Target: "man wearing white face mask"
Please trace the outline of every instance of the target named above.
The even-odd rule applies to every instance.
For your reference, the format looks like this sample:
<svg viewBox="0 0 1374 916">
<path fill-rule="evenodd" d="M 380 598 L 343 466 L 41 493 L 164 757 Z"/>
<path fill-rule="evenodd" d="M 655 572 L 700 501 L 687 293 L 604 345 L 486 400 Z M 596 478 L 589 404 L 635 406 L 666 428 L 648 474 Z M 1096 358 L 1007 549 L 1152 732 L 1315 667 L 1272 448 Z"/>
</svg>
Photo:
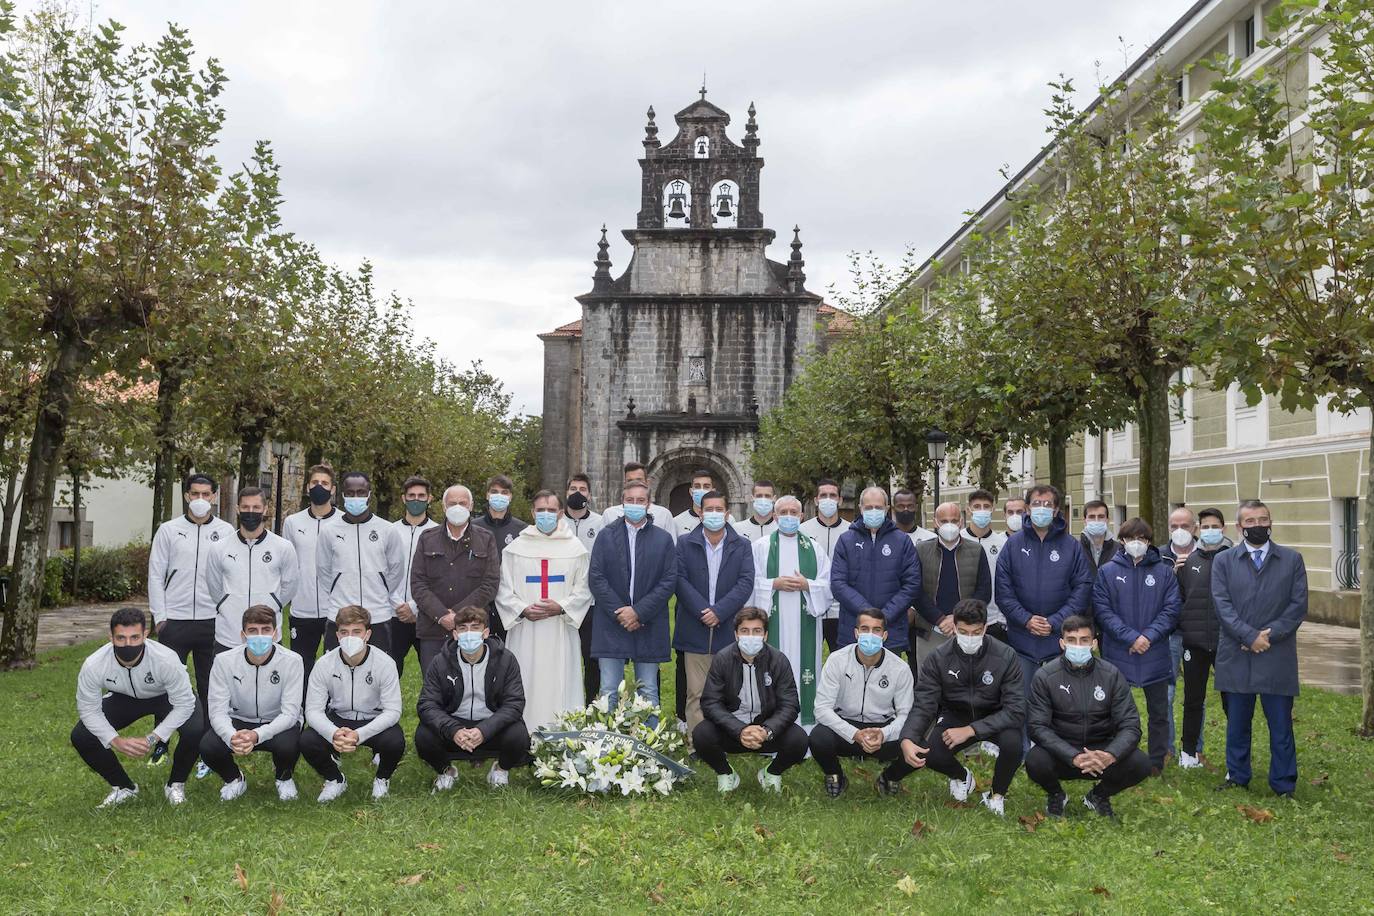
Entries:
<svg viewBox="0 0 1374 916">
<path fill-rule="evenodd" d="M 584 707 L 579 628 L 592 603 L 588 580 L 590 553 L 561 519 L 563 508 L 559 495 L 543 489 L 533 499 L 535 525 L 522 530 L 520 536 L 503 552 L 496 604 L 508 636 L 506 644 L 519 663 L 525 701 L 522 717 L 531 732 L 553 723 L 563 712 Z"/>
<path fill-rule="evenodd" d="M 755 480 L 752 490 L 751 515 L 742 521 L 734 523 L 734 530 L 752 543 L 758 539 L 770 534 L 777 529 L 777 521 L 774 514 L 775 504 L 775 489 L 773 483 L 767 480 Z"/>
<path fill-rule="evenodd" d="M 917 604 L 917 617 L 912 632 L 912 654 L 916 661 L 915 672 L 919 678 L 919 668 L 934 650 L 955 634 L 954 607 L 966 599 L 976 599 L 985 606 L 992 596 L 991 570 L 983 549 L 961 535 L 962 512 L 958 503 L 946 502 L 937 507 L 934 516 L 937 527 L 937 538 L 916 544 L 916 554 L 922 568 L 922 589 Z"/>
<path fill-rule="evenodd" d="M 1171 561 L 1176 575 L 1180 574 L 1188 561 L 1192 558 L 1197 546 L 1198 520 L 1192 509 L 1181 505 L 1172 511 L 1168 518 L 1170 541 L 1159 551 L 1165 560 Z M 1181 671 L 1183 651 L 1182 631 L 1177 629 L 1170 636 L 1169 644 L 1173 671 L 1173 678 L 1168 687 L 1168 755 L 1176 759 L 1176 724 L 1174 710 L 1177 682 Z"/>
<path fill-rule="evenodd" d="M 1007 540 L 1006 532 L 993 530 L 992 523 L 996 496 L 986 489 L 976 489 L 969 494 L 967 501 L 969 523 L 963 533 L 965 537 L 978 543 L 986 556 L 991 571 L 995 569 L 998 557 Z M 1005 618 L 996 603 L 996 590 L 994 579 L 992 599 L 987 603 L 987 634 L 1007 644 L 1008 640 Z"/>
<path fill-rule="evenodd" d="M 422 532 L 417 545 L 411 572 L 411 592 L 415 602 L 421 666 L 425 671 L 442 650 L 455 626 L 456 612 L 468 606 L 487 607 L 494 599 L 499 585 L 500 553 L 491 532 L 471 523 L 472 493 L 465 485 L 451 485 L 443 494 L 445 525 Z"/>
<path fill-rule="evenodd" d="M 851 523 L 840 516 L 840 492 L 838 484 L 834 480 L 823 478 L 817 482 L 816 500 L 817 516 L 802 523 L 801 532 L 809 537 L 819 550 L 824 551 L 828 564 L 833 558 L 836 546 L 840 538 L 849 528 Z M 838 647 L 838 632 L 839 600 L 832 595 L 831 602 L 822 621 L 823 638 L 831 653 Z"/>
<path fill-rule="evenodd" d="M 1004 504 L 1004 516 L 1006 529 L 1008 537 L 1012 534 L 1019 532 L 1022 528 L 1028 512 L 1026 501 L 1018 497 L 1013 497 L 1006 500 Z"/>
<path fill-rule="evenodd" d="M 163 523 L 155 534 L 150 551 L 148 569 L 148 596 L 156 636 L 161 643 L 174 651 L 184 664 L 189 654 L 194 661 L 197 696 L 203 715 L 215 652 L 216 596 L 212 597 L 206 578 L 212 546 L 234 536 L 234 527 L 213 514 L 217 485 L 208 475 L 198 473 L 187 476 L 184 488 L 185 514 Z"/>
</svg>

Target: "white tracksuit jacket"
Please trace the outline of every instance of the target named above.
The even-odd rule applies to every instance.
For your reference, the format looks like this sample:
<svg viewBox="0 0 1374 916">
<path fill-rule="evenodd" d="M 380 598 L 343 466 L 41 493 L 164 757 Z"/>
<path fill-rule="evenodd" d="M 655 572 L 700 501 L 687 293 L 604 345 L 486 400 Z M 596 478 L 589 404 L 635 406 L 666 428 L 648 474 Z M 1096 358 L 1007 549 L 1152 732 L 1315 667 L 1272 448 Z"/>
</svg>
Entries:
<svg viewBox="0 0 1374 916">
<path fill-rule="evenodd" d="M 163 523 L 156 531 L 150 551 L 148 571 L 148 598 L 155 625 L 169 620 L 212 620 L 215 614 L 214 605 L 219 596 L 211 597 L 205 578 L 210 549 L 219 541 L 233 536 L 235 528 L 216 516 L 198 526 L 186 514 Z"/>
<path fill-rule="evenodd" d="M 114 654 L 112 645 L 108 642 L 90 655 L 83 664 L 78 676 L 76 701 L 80 720 L 105 748 L 119 734 L 104 715 L 102 703 L 105 694 L 118 693 L 137 699 L 151 699 L 165 695 L 172 706 L 172 711 L 154 726 L 153 732 L 163 741 L 168 741 L 177 728 L 184 724 L 195 711 L 196 701 L 186 667 L 173 650 L 157 642 L 148 640 L 139 663 L 131 668 L 123 666 Z"/>
<path fill-rule="evenodd" d="M 302 657 L 277 643 L 267 660 L 262 665 L 254 665 L 248 660 L 246 648 L 236 648 L 217 654 L 210 676 L 207 709 L 210 726 L 227 746 L 236 730 L 233 719 L 253 724 L 261 744 L 288 728 L 301 723 L 304 670 Z"/>
<path fill-rule="evenodd" d="M 207 586 L 216 603 L 216 642 L 225 646 L 241 646 L 242 615 L 247 608 L 259 604 L 272 608 L 276 613 L 277 630 L 281 630 L 283 607 L 292 600 L 300 581 L 296 549 L 285 539 L 265 529 L 254 541 L 246 541 L 240 532 L 219 541 L 211 549 L 206 574 Z"/>
<path fill-rule="evenodd" d="M 361 742 L 399 722 L 402 702 L 398 675 L 395 663 L 387 653 L 374 647 L 369 647 L 365 657 L 357 666 L 349 666 L 343 659 L 339 648 L 322 655 L 311 672 L 305 703 L 305 719 L 310 728 L 327 740 L 331 739 L 337 727 L 329 719 L 327 713 L 331 712 L 344 719 L 354 721 L 371 720 L 367 725 L 356 728 Z"/>
<path fill-rule="evenodd" d="M 299 584 L 291 604 L 290 615 L 295 618 L 314 619 L 326 617 L 328 586 L 319 584 L 316 565 L 317 542 L 321 533 L 327 526 L 337 523 L 343 512 L 332 506 L 329 514 L 319 518 L 313 516 L 308 508 L 288 516 L 283 522 L 282 534 L 296 550 L 299 572 Z"/>
<path fill-rule="evenodd" d="M 322 531 L 317 544 L 316 565 L 322 591 L 328 594 L 326 609 L 328 619 L 334 620 L 339 609 L 353 604 L 368 609 L 373 625 L 393 619 L 395 607 L 392 598 L 405 569 L 402 542 L 395 537 L 391 523 L 370 512 L 356 520 L 351 520 L 346 514 L 335 524 Z"/>
</svg>

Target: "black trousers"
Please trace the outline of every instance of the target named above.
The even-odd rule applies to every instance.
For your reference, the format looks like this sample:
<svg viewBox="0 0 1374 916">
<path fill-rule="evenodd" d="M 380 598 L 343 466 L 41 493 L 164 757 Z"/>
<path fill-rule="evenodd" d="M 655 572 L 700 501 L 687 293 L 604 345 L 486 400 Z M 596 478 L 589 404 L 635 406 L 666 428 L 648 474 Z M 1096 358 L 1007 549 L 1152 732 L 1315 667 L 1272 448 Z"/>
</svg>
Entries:
<svg viewBox="0 0 1374 916">
<path fill-rule="evenodd" d="M 299 748 L 301 728 L 298 724 L 277 733 L 267 741 L 257 743 L 253 752 L 266 752 L 272 755 L 276 780 L 291 779 L 300 754 Z M 206 728 L 200 742 L 200 755 L 207 765 L 227 783 L 240 778 L 242 774 L 232 750 L 212 728 Z M 231 718 L 234 728 L 240 730 L 254 730 L 259 724 Z"/>
<path fill-rule="evenodd" d="M 215 629 L 215 619 L 199 620 L 174 620 L 168 619 L 164 624 L 158 640 L 176 653 L 184 664 L 189 656 L 193 661 L 196 692 L 202 716 L 205 717 L 210 673 L 216 652 Z"/>
<path fill-rule="evenodd" d="M 1006 645 L 1010 645 L 1007 629 L 1005 623 L 998 623 L 996 624 L 989 624 L 986 629 L 986 635 L 991 637 Z"/>
<path fill-rule="evenodd" d="M 588 611 L 579 629 L 579 637 L 583 669 L 584 695 L 589 702 L 600 694 L 600 675 L 599 664 L 591 655 L 592 627 L 596 609 L 592 607 Z M 685 698 L 685 687 L 682 692 Z"/>
<path fill-rule="evenodd" d="M 371 635 L 368 644 L 390 654 L 391 639 L 390 641 L 391 625 L 395 620 L 389 620 L 383 622 L 371 624 Z M 337 627 L 334 621 L 327 621 L 325 626 L 324 645 L 325 651 L 331 651 L 338 647 Z"/>
<path fill-rule="evenodd" d="M 523 720 L 518 719 L 471 751 L 464 751 L 450 741 L 446 742 L 438 732 L 423 723 L 419 724 L 414 735 L 414 742 L 417 755 L 437 772 L 442 772 L 452 761 L 475 761 L 496 758 L 499 768 L 508 770 L 525 765 L 530 761 L 530 737 Z M 479 723 L 461 720 L 463 728 L 474 727 Z"/>
<path fill-rule="evenodd" d="M 1185 647 L 1182 669 L 1184 685 L 1183 710 L 1182 751 L 1191 755 L 1196 755 L 1201 736 L 1209 675 L 1215 666 L 1216 654 L 1215 650 Z"/>
<path fill-rule="evenodd" d="M 290 629 L 290 641 L 289 648 L 301 655 L 304 664 L 303 671 L 303 684 L 308 686 L 309 678 L 325 636 L 327 618 L 302 618 L 290 615 L 288 622 Z"/>
<path fill-rule="evenodd" d="M 419 645 L 414 622 L 407 623 L 396 618 L 388 622 L 389 637 L 390 645 L 388 649 L 388 653 L 396 663 L 398 675 L 403 674 L 406 657 L 413 649 L 423 668 L 423 662 L 420 656 Z"/>
<path fill-rule="evenodd" d="M 1043 745 L 1036 745 L 1025 756 L 1025 765 L 1027 776 L 1050 796 L 1063 792 L 1061 780 L 1082 780 L 1095 778 L 1084 774 L 1070 762 L 1062 760 L 1051 754 Z M 1130 752 L 1120 758 L 1104 771 L 1092 791 L 1098 798 L 1108 798 L 1141 782 L 1149 776 L 1150 766 L 1148 758 L 1137 748 L 1132 748 Z"/>
<path fill-rule="evenodd" d="M 1152 768 L 1163 769 L 1168 751 L 1170 711 L 1168 693 L 1170 682 L 1164 681 L 1138 688 L 1145 696 L 1147 711 L 1147 743 L 1149 760 Z"/>
<path fill-rule="evenodd" d="M 494 602 L 488 606 L 488 627 L 492 635 L 505 642 L 507 634 L 499 613 L 496 609 Z"/>
<path fill-rule="evenodd" d="M 875 759 L 888 764 L 883 773 L 884 777 L 895 782 L 910 774 L 913 770 L 902 757 L 898 740 L 884 742 L 874 754 L 867 753 L 855 742 L 847 741 L 824 724 L 817 724 L 812 730 L 809 740 L 810 749 L 813 759 L 827 776 L 842 775 L 843 771 L 839 758 L 864 758 Z M 858 729 L 879 727 L 879 723 L 863 723 L 852 720 L 845 720 Z"/>
<path fill-rule="evenodd" d="M 71 743 L 85 763 L 113 787 L 136 788 L 114 750 L 105 746 L 79 721 L 71 731 Z M 104 715 L 112 727 L 121 731 L 142 718 L 151 716 L 156 723 L 172 712 L 172 706 L 166 695 L 140 699 L 112 692 L 101 701 Z M 184 783 L 195 765 L 205 719 L 198 708 L 177 731 L 176 745 L 172 755 L 171 769 L 167 784 Z"/>
<path fill-rule="evenodd" d="M 727 775 L 732 771 L 728 759 L 728 754 L 776 754 L 766 769 L 771 775 L 779 775 L 803 760 L 806 754 L 808 742 L 806 733 L 800 726 L 794 723 L 770 741 L 764 742 L 758 750 L 747 749 L 735 738 L 709 720 L 703 720 L 692 732 L 692 743 L 697 755 L 719 775 Z"/>
<path fill-rule="evenodd" d="M 343 778 L 339 765 L 339 758 L 332 745 L 332 735 L 321 736 L 312 729 L 302 730 L 299 744 L 301 756 L 327 781 L 338 781 Z M 360 744 L 381 756 L 375 777 L 389 780 L 404 755 L 405 745 L 404 734 L 398 724 L 384 729 Z M 347 720 L 330 712 L 327 717 L 338 727 L 345 727 L 357 730 L 372 720 Z"/>
<path fill-rule="evenodd" d="M 826 618 L 822 620 L 822 635 L 828 651 L 833 653 L 838 647 L 838 618 Z"/>
<path fill-rule="evenodd" d="M 424 638 L 419 640 L 417 650 L 421 668 L 421 680 L 433 660 L 440 655 L 450 638 L 445 636 L 438 638 Z"/>
<path fill-rule="evenodd" d="M 1020 727 L 1005 729 L 986 739 L 972 738 L 951 748 L 946 746 L 943 737 L 946 730 L 961 727 L 965 724 L 943 716 L 931 731 L 927 758 L 927 768 L 944 775 L 950 779 L 963 779 L 967 768 L 955 757 L 956 753 L 984 740 L 991 740 L 998 748 L 999 752 L 995 762 L 992 789 L 993 794 L 1006 795 L 1021 763 L 1022 757 L 1022 735 Z"/>
<path fill-rule="evenodd" d="M 675 713 L 679 721 L 686 722 L 686 704 L 687 684 L 685 658 L 684 652 L 675 651 Z"/>
</svg>

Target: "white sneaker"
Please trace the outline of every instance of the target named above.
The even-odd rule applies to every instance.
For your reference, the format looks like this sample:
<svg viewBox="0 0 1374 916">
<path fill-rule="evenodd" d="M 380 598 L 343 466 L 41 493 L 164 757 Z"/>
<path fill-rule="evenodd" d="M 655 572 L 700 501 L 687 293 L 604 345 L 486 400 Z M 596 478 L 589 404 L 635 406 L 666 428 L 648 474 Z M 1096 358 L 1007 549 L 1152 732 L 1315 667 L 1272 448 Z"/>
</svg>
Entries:
<svg viewBox="0 0 1374 916">
<path fill-rule="evenodd" d="M 758 770 L 758 780 L 765 792 L 772 792 L 776 794 L 781 794 L 782 788 L 782 779 L 781 775 L 770 774 L 766 768 Z"/>
<path fill-rule="evenodd" d="M 138 789 L 136 785 L 134 788 L 118 787 L 114 788 L 97 807 L 99 809 L 117 806 L 127 801 L 138 797 Z"/>
<path fill-rule="evenodd" d="M 198 781 L 207 777 L 211 771 L 207 764 L 203 761 L 199 761 L 196 766 L 195 772 L 195 776 Z"/>
<path fill-rule="evenodd" d="M 434 780 L 432 792 L 436 793 L 449 791 L 453 788 L 458 774 L 455 767 L 450 766 L 438 775 Z"/>
<path fill-rule="evenodd" d="M 949 786 L 951 795 L 956 802 L 965 802 L 975 787 L 975 778 L 971 771 L 966 769 L 966 775 L 963 780 L 949 779 Z"/>
<path fill-rule="evenodd" d="M 1000 749 L 996 743 L 989 741 L 984 741 L 979 745 L 984 754 L 993 758 L 997 758 L 1000 754 Z"/>
<path fill-rule="evenodd" d="M 731 773 L 724 775 L 718 775 L 717 779 L 718 791 L 723 794 L 731 792 L 738 788 L 740 782 L 740 778 L 738 774 L 732 771 Z"/>
<path fill-rule="evenodd" d="M 222 802 L 227 802 L 232 801 L 243 795 L 247 788 L 246 778 L 242 776 L 230 782 L 224 784 L 220 791 L 220 797 Z"/>
<path fill-rule="evenodd" d="M 164 786 L 164 795 L 168 803 L 173 806 L 178 806 L 184 803 L 186 800 L 184 783 L 172 783 Z"/>
<path fill-rule="evenodd" d="M 509 771 L 501 768 L 494 762 L 487 776 L 487 782 L 491 788 L 503 788 L 508 786 L 509 780 Z"/>
<path fill-rule="evenodd" d="M 371 765 L 375 770 L 380 764 L 380 754 L 375 752 L 371 760 Z"/>
<path fill-rule="evenodd" d="M 283 802 L 293 801 L 298 798 L 298 792 L 293 777 L 288 779 L 276 781 L 276 787 L 279 800 Z"/>
<path fill-rule="evenodd" d="M 340 780 L 336 781 L 331 780 L 324 782 L 322 789 L 317 799 L 321 803 L 326 803 L 334 800 L 341 796 L 346 789 L 347 785 L 346 776 Z"/>
<path fill-rule="evenodd" d="M 1202 764 L 1199 757 L 1184 752 L 1179 755 L 1178 764 L 1181 769 L 1188 769 L 1201 768 Z"/>
<path fill-rule="evenodd" d="M 997 795 L 995 796 L 988 792 L 984 792 L 981 797 L 981 804 L 987 808 L 995 814 L 999 816 L 1005 816 L 1004 805 L 1004 796 Z"/>
<path fill-rule="evenodd" d="M 373 782 L 372 793 L 372 799 L 377 800 L 382 799 L 387 797 L 389 793 L 389 779 L 375 778 Z"/>
</svg>

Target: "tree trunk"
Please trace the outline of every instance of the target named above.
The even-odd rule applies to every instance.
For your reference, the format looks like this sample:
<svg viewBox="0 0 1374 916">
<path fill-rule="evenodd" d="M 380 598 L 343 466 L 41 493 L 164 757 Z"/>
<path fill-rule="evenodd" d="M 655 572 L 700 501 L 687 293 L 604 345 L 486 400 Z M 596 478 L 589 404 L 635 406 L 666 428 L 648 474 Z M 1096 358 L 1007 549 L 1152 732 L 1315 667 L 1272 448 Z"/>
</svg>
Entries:
<svg viewBox="0 0 1374 916">
<path fill-rule="evenodd" d="M 299 508 L 303 508 L 308 505 L 309 468 L 323 463 L 324 455 L 323 447 L 313 446 L 305 452 L 305 465 L 306 471 L 302 476 Z"/>
<path fill-rule="evenodd" d="M 1068 500 L 1067 483 L 1067 445 L 1069 437 L 1062 427 L 1056 426 L 1050 435 L 1047 445 L 1049 457 L 1049 483 L 1059 490 L 1064 501 Z"/>
<path fill-rule="evenodd" d="M 265 437 L 265 433 L 260 423 L 241 431 L 240 452 L 237 487 L 241 488 L 249 486 L 257 486 L 260 480 L 261 452 Z"/>
<path fill-rule="evenodd" d="M 69 470 L 72 483 L 72 505 L 74 533 L 72 567 L 72 587 L 71 594 L 74 601 L 79 597 L 79 583 L 82 533 L 81 524 L 81 474 L 79 468 L 72 466 Z"/>
<path fill-rule="evenodd" d="M 990 438 L 980 439 L 979 452 L 976 464 L 977 470 L 976 474 L 979 487 L 994 493 L 998 493 L 1001 474 L 1002 450 L 996 439 Z"/>
<path fill-rule="evenodd" d="M 1363 699 L 1363 708 L 1359 732 L 1362 737 L 1374 737 L 1374 427 L 1370 427 L 1370 459 L 1365 463 L 1369 469 L 1366 481 L 1363 527 L 1364 533 L 1361 580 L 1360 627 L 1361 657 L 1361 680 Z M 1374 405 L 1374 390 L 1365 391 L 1366 401 Z"/>
<path fill-rule="evenodd" d="M 17 464 L 12 466 L 6 475 L 5 488 L 3 503 L 0 507 L 0 564 L 7 563 L 10 555 L 12 525 L 18 502 L 16 491 L 19 475 L 19 470 Z M 18 448 L 17 441 L 13 447 Z"/>
<path fill-rule="evenodd" d="M 1136 404 L 1137 423 L 1139 435 L 1139 514 L 1153 529 L 1156 543 L 1162 544 L 1167 542 L 1169 506 L 1169 472 L 1171 428 L 1169 410 L 1169 381 L 1171 373 L 1166 368 L 1160 367 L 1151 372 Z"/>
<path fill-rule="evenodd" d="M 59 456 L 65 439 L 71 406 L 82 372 L 91 355 L 91 344 L 75 329 L 63 328 L 60 333 L 56 358 L 44 380 L 25 472 L 17 541 L 3 629 L 0 633 L 0 667 L 31 668 L 35 663 L 38 617 L 48 550 L 48 539 L 52 505 L 59 469 Z"/>
<path fill-rule="evenodd" d="M 169 366 L 160 367 L 156 408 L 157 416 L 155 435 L 156 449 L 153 484 L 153 513 L 150 537 L 155 533 L 159 525 L 173 516 L 177 510 L 177 498 L 175 432 L 176 408 L 183 382 L 183 375 Z"/>
</svg>

